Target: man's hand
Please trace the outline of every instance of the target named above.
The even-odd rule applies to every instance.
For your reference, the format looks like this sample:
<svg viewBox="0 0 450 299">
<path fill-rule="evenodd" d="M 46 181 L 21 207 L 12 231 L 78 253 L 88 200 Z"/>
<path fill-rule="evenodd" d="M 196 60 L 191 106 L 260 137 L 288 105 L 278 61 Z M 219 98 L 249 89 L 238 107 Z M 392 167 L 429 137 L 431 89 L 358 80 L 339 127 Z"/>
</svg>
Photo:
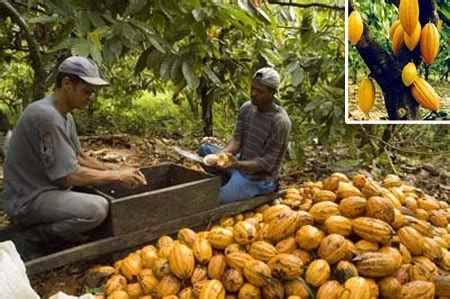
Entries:
<svg viewBox="0 0 450 299">
<path fill-rule="evenodd" d="M 235 167 L 237 162 L 234 157 L 231 153 L 223 152 L 222 152 L 218 154 L 218 160 L 216 164 L 217 167 L 221 169 L 230 169 Z"/>
<path fill-rule="evenodd" d="M 147 183 L 146 179 L 144 175 L 139 169 L 129 168 L 130 169 L 125 169 L 118 171 L 118 182 L 122 185 L 127 188 L 135 188 L 140 185 L 146 185 Z"/>
</svg>

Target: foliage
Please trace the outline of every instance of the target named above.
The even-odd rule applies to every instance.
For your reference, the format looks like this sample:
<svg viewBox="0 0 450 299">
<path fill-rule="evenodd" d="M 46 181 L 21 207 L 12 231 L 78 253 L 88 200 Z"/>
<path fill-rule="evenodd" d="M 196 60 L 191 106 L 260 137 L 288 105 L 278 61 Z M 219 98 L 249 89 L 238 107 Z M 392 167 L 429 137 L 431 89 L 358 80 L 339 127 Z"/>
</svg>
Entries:
<svg viewBox="0 0 450 299">
<path fill-rule="evenodd" d="M 205 124 L 206 110 L 211 102 L 215 119 L 213 123 L 223 134 L 231 132 L 234 125 L 235 113 L 241 104 L 249 98 L 251 76 L 258 67 L 272 65 L 281 72 L 283 79 L 278 97 L 293 119 L 293 147 L 300 156 L 304 145 L 317 137 L 324 142 L 330 142 L 352 129 L 343 124 L 344 78 L 344 10 L 301 9 L 290 6 L 264 5 L 260 7 L 253 6 L 251 1 L 221 1 L 191 0 L 179 2 L 174 0 L 162 1 L 135 0 L 129 1 L 103 1 L 69 0 L 21 1 L 17 0 L 12 3 L 24 17 L 34 32 L 42 49 L 44 64 L 49 75 L 45 82 L 50 90 L 56 65 L 69 54 L 89 56 L 100 65 L 104 75 L 113 85 L 98 92 L 98 99 L 87 112 L 80 113 L 79 127 L 85 132 L 124 131 L 140 133 L 152 128 L 197 130 Z M 183 116 L 172 115 L 172 121 L 162 121 L 157 114 L 140 108 L 136 103 L 145 94 L 145 98 L 153 97 L 146 90 L 177 105 Z M 11 48 L 8 53 L 14 57 L 19 51 L 13 44 L 20 44 L 26 52 L 26 44 L 17 26 L 7 21 L 0 32 L 0 43 Z M 157 105 L 152 102 L 147 109 L 156 109 Z M 185 125 L 188 117 L 194 125 Z M 24 96 L 17 94 L 12 97 L 18 99 Z"/>
</svg>

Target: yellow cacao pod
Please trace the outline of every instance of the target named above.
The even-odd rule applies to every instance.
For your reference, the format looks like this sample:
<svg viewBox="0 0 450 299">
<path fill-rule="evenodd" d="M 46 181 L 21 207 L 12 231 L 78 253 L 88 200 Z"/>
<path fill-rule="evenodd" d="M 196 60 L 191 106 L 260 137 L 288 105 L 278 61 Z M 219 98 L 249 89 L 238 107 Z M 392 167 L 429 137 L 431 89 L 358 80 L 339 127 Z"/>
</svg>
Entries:
<svg viewBox="0 0 450 299">
<path fill-rule="evenodd" d="M 358 11 L 353 11 L 350 15 L 348 19 L 348 23 L 349 29 L 348 27 L 349 33 L 349 39 L 352 44 L 352 45 L 356 45 L 360 39 L 362 35 L 364 27 L 363 20 L 361 16 Z"/>
<path fill-rule="evenodd" d="M 317 259 L 312 262 L 308 267 L 305 275 L 306 281 L 309 284 L 315 287 L 318 287 L 324 283 L 329 280 L 331 270 L 330 266 L 326 260 L 322 259 Z"/>
<path fill-rule="evenodd" d="M 358 272 L 356 267 L 353 263 L 346 261 L 340 261 L 337 265 L 333 273 L 333 276 L 341 283 L 343 283 L 352 277 L 360 276 L 358 274 Z"/>
<path fill-rule="evenodd" d="M 195 261 L 194 255 L 191 249 L 185 245 L 181 243 L 175 243 L 170 254 L 168 259 L 169 263 L 172 273 L 176 275 L 179 279 L 185 279 L 190 277 L 194 271 Z"/>
<path fill-rule="evenodd" d="M 392 43 L 394 35 L 398 27 L 401 26 L 400 21 L 401 20 L 397 20 L 393 22 L 390 28 L 389 34 L 389 38 L 391 41 Z"/>
<path fill-rule="evenodd" d="M 116 290 L 112 292 L 107 298 L 112 299 L 129 299 L 130 297 L 126 291 L 124 290 Z"/>
<path fill-rule="evenodd" d="M 200 239 L 195 240 L 192 247 L 194 255 L 198 262 L 202 264 L 208 263 L 210 259 L 211 259 L 213 254 L 211 245 L 209 244 L 208 240 L 202 238 L 198 238 Z"/>
<path fill-rule="evenodd" d="M 339 205 L 340 214 L 348 218 L 356 218 L 362 216 L 364 216 L 366 212 L 367 201 L 365 198 L 356 196 L 352 196 L 352 197 L 345 198 L 341 201 Z"/>
<path fill-rule="evenodd" d="M 402 27 L 403 26 L 398 26 L 395 31 L 392 41 L 392 49 L 394 54 L 397 54 L 399 51 L 404 42 L 404 31 Z"/>
<path fill-rule="evenodd" d="M 297 232 L 295 238 L 300 248 L 307 250 L 312 250 L 318 248 L 320 244 L 325 236 L 324 232 L 320 230 L 314 226 L 310 225 L 305 225 L 300 228 Z"/>
<path fill-rule="evenodd" d="M 285 296 L 288 298 L 294 297 L 305 298 L 310 298 L 311 290 L 307 283 L 301 278 L 298 278 L 293 280 L 289 280 L 284 283 L 285 292 Z"/>
<path fill-rule="evenodd" d="M 228 230 L 224 228 L 219 227 L 212 229 L 208 235 L 208 240 L 209 242 L 212 246 L 213 247 L 217 249 L 225 249 L 226 247 L 234 242 L 233 234 L 234 233 L 229 230 Z"/>
<path fill-rule="evenodd" d="M 352 220 L 352 227 L 354 232 L 359 236 L 364 239 L 368 241 L 379 243 L 385 243 L 389 242 L 394 234 L 394 231 L 391 226 L 387 223 L 381 220 L 365 217 L 360 217 Z"/>
<path fill-rule="evenodd" d="M 243 286 L 244 282 L 244 278 L 241 272 L 235 269 L 230 269 L 226 270 L 221 279 L 222 282 L 226 290 L 233 293 L 236 292 Z"/>
<path fill-rule="evenodd" d="M 255 260 L 251 260 L 247 262 L 246 263 L 244 267 L 244 275 L 247 280 L 247 281 L 256 286 L 261 287 L 265 286 L 266 285 L 270 282 L 271 278 L 271 270 L 268 265 L 261 261 Z"/>
<path fill-rule="evenodd" d="M 392 276 L 389 276 L 382 279 L 378 282 L 378 284 L 382 298 L 401 298 L 402 286 L 400 282 L 397 278 Z"/>
<path fill-rule="evenodd" d="M 366 277 L 384 277 L 393 274 L 399 267 L 396 260 L 387 254 L 383 253 L 364 253 L 353 260 L 355 264 L 359 274 Z"/>
<path fill-rule="evenodd" d="M 220 254 L 217 254 L 212 257 L 208 264 L 208 276 L 212 279 L 220 279 L 224 272 L 227 265 L 226 259 L 224 255 Z"/>
<path fill-rule="evenodd" d="M 282 279 L 293 279 L 299 276 L 303 273 L 303 263 L 301 259 L 295 255 L 291 254 L 278 254 L 268 261 L 268 265 L 271 270 L 273 276 Z"/>
<path fill-rule="evenodd" d="M 345 258 L 347 253 L 347 240 L 343 236 L 336 234 L 332 234 L 325 237 L 321 243 L 318 252 L 318 256 L 323 259 L 332 264 L 336 263 Z"/>
<path fill-rule="evenodd" d="M 319 287 L 316 298 L 319 299 L 338 299 L 339 297 L 339 293 L 341 292 L 342 288 L 342 287 L 339 282 L 335 280 L 331 280 L 326 282 Z"/>
<path fill-rule="evenodd" d="M 400 22 L 404 30 L 407 34 L 412 35 L 417 23 L 419 22 L 419 5 L 418 0 L 402 0 L 400 1 L 399 10 Z"/>
<path fill-rule="evenodd" d="M 375 86 L 371 79 L 367 78 L 366 78 L 359 84 L 358 93 L 358 105 L 361 110 L 366 114 L 368 114 L 371 110 L 374 104 L 375 98 Z"/>
<path fill-rule="evenodd" d="M 420 49 L 421 55 L 426 64 L 431 65 L 434 61 L 438 53 L 439 49 L 439 33 L 437 27 L 433 23 L 429 22 L 423 28 L 421 32 L 420 41 Z"/>
<path fill-rule="evenodd" d="M 269 282 L 268 284 L 263 287 L 262 288 L 262 297 L 265 298 L 284 298 L 285 292 L 284 286 L 282 282 L 278 279 L 272 278 Z"/>
<path fill-rule="evenodd" d="M 413 83 L 417 77 L 417 71 L 416 67 L 414 63 L 410 62 L 403 68 L 402 75 L 402 80 L 405 86 L 409 86 L 413 84 Z"/>
<path fill-rule="evenodd" d="M 190 280 L 193 286 L 194 285 L 202 281 L 208 280 L 208 273 L 206 268 L 201 266 L 197 266 L 194 270 L 194 271 L 190 279 Z"/>
<path fill-rule="evenodd" d="M 204 284 L 201 289 L 199 299 L 224 299 L 225 297 L 225 290 L 222 283 L 219 280 L 213 279 Z"/>
<path fill-rule="evenodd" d="M 291 238 L 287 238 L 280 241 L 276 244 L 276 248 L 279 254 L 280 253 L 292 253 L 296 248 L 297 250 L 297 243 L 294 237 L 289 237 Z"/>
<path fill-rule="evenodd" d="M 244 245 L 251 243 L 255 240 L 257 231 L 255 227 L 250 223 L 246 221 L 240 221 L 234 226 L 233 233 L 234 240 L 239 244 Z"/>
<path fill-rule="evenodd" d="M 260 288 L 257 287 L 250 283 L 245 283 L 241 288 L 239 291 L 238 296 L 239 299 L 248 299 L 246 298 L 255 299 L 262 298 Z"/>
<path fill-rule="evenodd" d="M 422 281 L 412 281 L 402 286 L 402 298 L 414 298 L 429 299 L 433 299 L 435 294 L 435 287 L 433 283 L 432 282 Z"/>
<path fill-rule="evenodd" d="M 195 240 L 199 238 L 196 232 L 188 228 L 184 228 L 178 231 L 178 240 L 190 248 L 192 248 L 192 246 Z"/>
<path fill-rule="evenodd" d="M 394 222 L 395 218 L 395 214 L 393 205 L 386 199 L 382 197 L 378 196 L 373 196 L 373 197 L 368 198 L 366 212 L 367 210 L 367 216 L 370 217 L 377 219 L 382 220 L 390 224 Z"/>
<path fill-rule="evenodd" d="M 252 243 L 249 250 L 249 254 L 254 258 L 258 260 L 265 262 L 269 261 L 270 259 L 278 253 L 276 247 L 269 243 L 264 241 L 258 241 L 253 243 Z"/>
<path fill-rule="evenodd" d="M 404 40 L 405 44 L 410 51 L 413 51 L 414 49 L 419 43 L 420 38 L 421 34 L 421 26 L 419 22 L 417 22 L 417 24 L 412 35 L 410 35 L 405 32 L 404 35 Z"/>
<path fill-rule="evenodd" d="M 420 233 L 416 230 L 409 226 L 405 226 L 407 227 L 402 227 L 397 233 L 400 242 L 409 250 L 411 254 L 416 255 L 421 255 L 423 251 L 424 243 L 424 239 Z"/>
<path fill-rule="evenodd" d="M 104 289 L 106 293 L 107 296 L 117 290 L 124 290 L 127 284 L 126 278 L 124 276 L 117 274 L 109 278 L 105 285 Z"/>
<path fill-rule="evenodd" d="M 156 290 L 157 295 L 160 297 L 175 295 L 180 291 L 181 287 L 181 281 L 178 279 L 173 275 L 167 275 L 162 278 L 157 287 Z"/>
<path fill-rule="evenodd" d="M 360 240 L 355 244 L 357 252 L 360 254 L 366 253 L 369 252 L 377 252 L 379 248 L 378 244 L 376 243 L 365 240 Z"/>
<path fill-rule="evenodd" d="M 226 257 L 226 262 L 230 268 L 232 268 L 238 270 L 242 272 L 244 271 L 245 263 L 246 265 L 247 261 L 253 260 L 252 256 L 244 252 L 235 252 L 228 254 Z"/>
<path fill-rule="evenodd" d="M 338 234 L 342 235 L 346 237 L 351 235 L 352 231 L 351 221 L 347 218 L 342 216 L 330 216 L 325 222 L 325 227 L 328 234 Z"/>
<path fill-rule="evenodd" d="M 439 110 L 440 105 L 439 102 L 439 97 L 430 84 L 421 78 L 417 78 L 413 83 L 411 88 L 411 92 L 415 100 L 423 107 L 430 110 L 435 111 Z"/>
<path fill-rule="evenodd" d="M 362 277 L 352 277 L 346 281 L 340 293 L 339 298 L 342 299 L 369 299 L 371 295 L 370 290 L 370 286 L 368 282 Z"/>
</svg>

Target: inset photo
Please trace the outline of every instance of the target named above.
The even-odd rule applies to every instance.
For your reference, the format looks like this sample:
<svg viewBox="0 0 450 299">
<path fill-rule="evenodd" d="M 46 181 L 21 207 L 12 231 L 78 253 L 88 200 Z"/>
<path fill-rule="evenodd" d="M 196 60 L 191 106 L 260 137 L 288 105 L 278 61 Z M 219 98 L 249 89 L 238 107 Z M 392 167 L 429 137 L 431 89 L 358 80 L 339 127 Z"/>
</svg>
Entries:
<svg viewBox="0 0 450 299">
<path fill-rule="evenodd" d="M 450 123 L 450 6 L 447 1 L 409 0 L 386 1 L 380 0 L 348 0 L 347 35 L 348 39 L 347 68 L 346 123 L 385 123 L 396 122 L 421 123 Z"/>
</svg>

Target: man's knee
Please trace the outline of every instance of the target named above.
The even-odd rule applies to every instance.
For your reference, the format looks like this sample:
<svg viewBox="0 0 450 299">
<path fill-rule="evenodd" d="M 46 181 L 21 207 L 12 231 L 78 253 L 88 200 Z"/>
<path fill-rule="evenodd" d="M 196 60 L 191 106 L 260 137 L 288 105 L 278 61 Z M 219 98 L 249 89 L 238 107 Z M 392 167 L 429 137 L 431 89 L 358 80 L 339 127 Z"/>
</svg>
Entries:
<svg viewBox="0 0 450 299">
<path fill-rule="evenodd" d="M 221 148 L 215 145 L 207 143 L 204 143 L 200 145 L 198 150 L 197 151 L 198 155 L 202 157 L 206 156 L 207 155 L 216 153 L 221 150 Z"/>
<path fill-rule="evenodd" d="M 90 199 L 88 203 L 86 203 L 86 210 L 87 214 L 85 215 L 88 220 L 94 224 L 92 225 L 99 225 L 105 220 L 108 215 L 109 209 L 109 205 L 108 200 L 101 196 L 93 195 L 89 195 Z"/>
</svg>

